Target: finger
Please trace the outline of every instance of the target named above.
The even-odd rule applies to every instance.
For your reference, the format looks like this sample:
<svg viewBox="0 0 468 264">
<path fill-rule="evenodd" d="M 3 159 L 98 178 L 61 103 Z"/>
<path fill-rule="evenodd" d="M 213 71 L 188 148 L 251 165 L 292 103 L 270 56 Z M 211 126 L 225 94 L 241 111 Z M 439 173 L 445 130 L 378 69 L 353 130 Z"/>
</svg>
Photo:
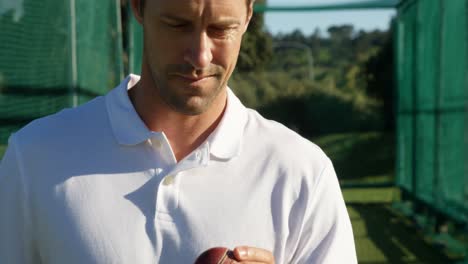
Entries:
<svg viewBox="0 0 468 264">
<path fill-rule="evenodd" d="M 254 262 L 266 263 L 273 264 L 274 262 L 274 258 L 273 254 L 269 251 L 265 249 L 258 248 L 245 246 L 240 246 L 238 247 L 237 247 L 233 250 L 235 258 L 243 263 Z"/>
</svg>

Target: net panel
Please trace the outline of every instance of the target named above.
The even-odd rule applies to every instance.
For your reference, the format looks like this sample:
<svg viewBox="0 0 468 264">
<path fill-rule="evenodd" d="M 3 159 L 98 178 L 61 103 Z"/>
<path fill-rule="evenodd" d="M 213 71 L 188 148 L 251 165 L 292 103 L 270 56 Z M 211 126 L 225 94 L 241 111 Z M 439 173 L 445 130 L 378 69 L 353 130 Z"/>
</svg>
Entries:
<svg viewBox="0 0 468 264">
<path fill-rule="evenodd" d="M 436 108 L 436 92 L 439 85 L 439 60 L 440 40 L 440 1 L 417 1 L 417 18 L 416 69 L 416 77 L 417 81 L 415 87 L 416 91 L 415 104 L 415 137 L 416 141 L 415 148 L 415 180 L 416 186 L 415 190 L 418 198 L 429 203 L 433 202 L 434 193 L 435 175 L 434 171 L 435 167 L 436 135 L 436 120 L 435 116 Z"/>
<path fill-rule="evenodd" d="M 77 70 L 77 93 L 79 97 L 78 104 L 88 101 L 92 97 L 105 93 L 115 86 L 123 78 L 123 65 L 121 57 L 122 51 L 122 35 L 120 17 L 120 1 L 113 0 L 107 1 L 76 1 L 76 26 Z"/>
<path fill-rule="evenodd" d="M 40 1 L 24 0 L 22 1 L 3 1 L 0 6 L 0 144 L 6 144 L 9 135 L 32 120 L 84 102 L 106 91 L 116 85 L 122 76 L 120 17 L 117 7 L 120 1 L 116 0 L 94 1 L 66 1 L 46 0 Z"/>
<path fill-rule="evenodd" d="M 416 6 L 413 4 L 407 4 L 398 18 L 397 27 L 397 50 L 397 59 L 398 93 L 397 125 L 398 129 L 397 134 L 397 152 L 398 150 L 396 181 L 397 185 L 409 191 L 413 190 L 413 178 L 414 137 L 413 132 L 414 114 L 414 91 L 413 87 L 414 81 L 414 48 L 414 31 Z"/>
<path fill-rule="evenodd" d="M 467 29 L 466 20 L 466 0 L 454 0 L 452 1 L 442 1 L 443 7 L 441 62 L 441 84 L 439 92 L 438 131 L 439 131 L 438 162 L 438 184 L 441 197 L 437 200 L 439 207 L 444 208 L 452 206 L 461 207 L 466 203 L 465 188 L 463 184 L 465 180 L 464 169 L 464 156 L 466 151 L 463 147 L 465 129 L 464 121 L 466 106 L 465 72 L 467 60 L 466 45 L 466 34 Z"/>
<path fill-rule="evenodd" d="M 0 15 L 0 83 L 4 90 L 12 86 L 17 90 L 22 88 L 27 89 L 31 88 L 38 89 L 43 88 L 61 90 L 70 85 L 70 63 L 68 59 L 70 55 L 70 27 L 69 20 L 70 8 L 69 1 L 46 0 L 42 1 L 24 0 L 14 4 L 1 6 Z M 49 15 L 51 9 L 55 13 L 64 15 Z"/>
<path fill-rule="evenodd" d="M 417 113 L 415 119 L 415 128 L 416 126 L 415 139 L 416 141 L 414 153 L 416 161 L 414 162 L 415 168 L 414 173 L 415 181 L 415 193 L 419 199 L 423 200 L 429 203 L 433 203 L 434 193 L 435 175 L 434 170 L 435 162 L 434 158 L 435 152 L 435 116 L 431 113 Z"/>
<path fill-rule="evenodd" d="M 142 27 L 135 18 L 132 11 L 129 5 L 127 9 L 128 14 L 127 17 L 129 18 L 127 23 L 128 33 L 127 31 L 128 45 L 129 71 L 129 73 L 132 73 L 140 75 L 141 73 L 142 60 L 143 48 L 143 31 Z"/>
<path fill-rule="evenodd" d="M 468 0 L 445 1 L 441 0 L 424 1 L 406 0 L 399 7 L 397 42 L 398 46 L 397 54 L 398 106 L 398 157 L 397 184 L 411 193 L 417 198 L 424 201 L 445 214 L 462 221 L 468 221 L 468 172 L 467 168 L 468 134 L 468 79 L 468 17 Z"/>
<path fill-rule="evenodd" d="M 70 52 L 70 36 L 69 11 L 70 7 L 68 1 L 59 2 L 52 0 L 36 1 L 26 0 L 2 5 L 0 11 L 0 130 L 0 144 L 5 144 L 10 133 L 34 118 L 50 114 L 70 105 L 70 101 L 67 96 L 71 86 L 71 77 L 69 56 Z M 62 16 L 49 16 L 50 10 L 54 10 L 58 14 L 65 14 Z"/>
<path fill-rule="evenodd" d="M 398 132 L 397 141 L 398 160 L 397 169 L 396 182 L 398 186 L 409 191 L 413 191 L 413 176 L 412 178 L 413 171 L 412 167 L 413 147 L 412 149 L 413 141 L 412 129 L 413 125 L 413 117 L 410 115 L 400 115 L 397 121 Z"/>
<path fill-rule="evenodd" d="M 465 47 L 465 54 L 466 58 L 465 63 L 465 96 L 464 94 L 465 100 L 465 117 L 464 126 L 465 124 L 464 133 L 464 163 L 463 161 L 464 167 L 464 173 L 465 177 L 464 188 L 465 197 L 463 207 L 468 209 L 468 61 L 467 63 L 468 57 L 468 32 L 467 34 L 468 26 L 468 15 L 466 14 L 468 11 L 468 0 L 467 0 L 465 8 L 466 12 L 465 13 L 465 43 L 464 41 Z"/>
</svg>

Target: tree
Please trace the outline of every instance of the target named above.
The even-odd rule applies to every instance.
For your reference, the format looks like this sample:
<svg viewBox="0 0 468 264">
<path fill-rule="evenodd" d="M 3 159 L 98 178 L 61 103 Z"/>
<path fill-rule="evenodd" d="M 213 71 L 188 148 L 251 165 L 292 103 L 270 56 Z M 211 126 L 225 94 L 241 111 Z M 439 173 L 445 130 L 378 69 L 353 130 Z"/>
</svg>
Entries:
<svg viewBox="0 0 468 264">
<path fill-rule="evenodd" d="M 268 65 L 273 54 L 272 38 L 265 29 L 264 24 L 264 13 L 254 13 L 248 29 L 244 36 L 240 53 L 237 65 L 237 71 L 241 72 L 256 71 L 264 69 Z M 257 0 L 256 3 L 265 4 L 267 0 Z"/>
</svg>

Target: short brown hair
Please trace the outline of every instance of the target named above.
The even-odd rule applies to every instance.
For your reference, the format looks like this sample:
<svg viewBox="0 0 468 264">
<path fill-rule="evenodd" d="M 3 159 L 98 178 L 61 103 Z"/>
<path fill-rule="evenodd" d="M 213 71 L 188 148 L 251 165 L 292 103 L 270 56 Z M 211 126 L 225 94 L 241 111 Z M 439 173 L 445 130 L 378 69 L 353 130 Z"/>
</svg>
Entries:
<svg viewBox="0 0 468 264">
<path fill-rule="evenodd" d="M 143 14 L 143 10 L 145 5 L 145 1 L 147 0 L 140 0 L 140 4 L 139 9 L 140 14 Z M 248 0 L 246 1 L 249 6 L 256 0 Z"/>
</svg>

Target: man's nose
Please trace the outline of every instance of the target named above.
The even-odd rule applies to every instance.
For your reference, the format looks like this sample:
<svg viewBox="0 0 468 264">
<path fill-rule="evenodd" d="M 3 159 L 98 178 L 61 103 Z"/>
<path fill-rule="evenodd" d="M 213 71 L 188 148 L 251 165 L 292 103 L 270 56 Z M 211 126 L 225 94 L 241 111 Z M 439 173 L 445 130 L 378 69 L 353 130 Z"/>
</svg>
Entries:
<svg viewBox="0 0 468 264">
<path fill-rule="evenodd" d="M 205 68 L 210 65 L 213 58 L 212 53 L 212 44 L 210 39 L 205 32 L 194 34 L 194 35 L 184 55 L 184 60 L 191 64 L 195 69 L 201 69 Z"/>
</svg>

